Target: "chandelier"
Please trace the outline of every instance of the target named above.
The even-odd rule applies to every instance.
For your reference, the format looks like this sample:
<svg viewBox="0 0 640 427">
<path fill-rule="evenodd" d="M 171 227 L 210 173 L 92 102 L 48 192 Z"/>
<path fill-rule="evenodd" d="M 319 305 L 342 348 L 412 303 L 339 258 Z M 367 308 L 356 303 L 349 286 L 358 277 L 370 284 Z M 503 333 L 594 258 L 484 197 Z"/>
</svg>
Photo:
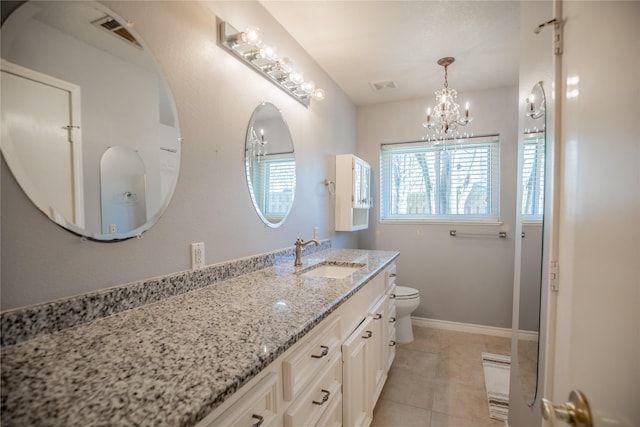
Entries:
<svg viewBox="0 0 640 427">
<path fill-rule="evenodd" d="M 456 59 L 452 57 L 444 57 L 437 61 L 438 65 L 444 66 L 444 85 L 443 89 L 435 92 L 436 104 L 433 108 L 428 108 L 426 122 L 422 124 L 429 132 L 427 138 L 430 141 L 440 141 L 445 142 L 443 140 L 471 136 L 468 134 L 461 135 L 458 129 L 461 126 L 465 126 L 473 120 L 469 115 L 469 103 L 466 102 L 464 116 L 460 112 L 460 108 L 456 101 L 457 97 L 457 90 L 449 88 L 448 81 L 448 66 L 452 64 Z"/>
<path fill-rule="evenodd" d="M 265 138 L 265 134 L 264 129 L 260 129 L 260 137 L 257 136 L 255 129 L 251 128 L 251 134 L 248 141 L 248 149 L 250 158 L 258 161 L 259 163 L 261 157 L 265 156 L 268 154 L 266 146 L 268 142 Z"/>
</svg>

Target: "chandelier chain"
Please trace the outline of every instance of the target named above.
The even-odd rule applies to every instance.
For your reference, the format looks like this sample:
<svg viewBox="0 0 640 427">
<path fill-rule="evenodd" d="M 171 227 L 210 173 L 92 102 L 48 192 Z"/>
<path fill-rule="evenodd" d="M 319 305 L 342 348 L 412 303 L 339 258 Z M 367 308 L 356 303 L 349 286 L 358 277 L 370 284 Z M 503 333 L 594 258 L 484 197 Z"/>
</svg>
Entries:
<svg viewBox="0 0 640 427">
<path fill-rule="evenodd" d="M 448 65 L 445 65 L 444 67 L 445 73 L 444 89 L 448 89 Z"/>
</svg>

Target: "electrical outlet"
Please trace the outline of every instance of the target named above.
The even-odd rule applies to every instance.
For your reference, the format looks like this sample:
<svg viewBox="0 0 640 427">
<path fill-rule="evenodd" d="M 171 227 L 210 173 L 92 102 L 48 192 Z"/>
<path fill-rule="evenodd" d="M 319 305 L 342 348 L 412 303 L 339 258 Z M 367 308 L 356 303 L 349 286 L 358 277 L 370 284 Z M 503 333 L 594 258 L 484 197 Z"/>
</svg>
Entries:
<svg viewBox="0 0 640 427">
<path fill-rule="evenodd" d="M 313 238 L 314 240 L 318 240 L 319 238 L 319 227 L 314 227 L 313 230 Z"/>
<path fill-rule="evenodd" d="M 205 247 L 203 241 L 198 243 L 191 243 L 191 257 L 192 269 L 199 269 L 205 267 Z"/>
<path fill-rule="evenodd" d="M 117 233 L 117 229 L 115 224 L 110 224 L 109 227 L 109 234 L 115 234 Z"/>
</svg>

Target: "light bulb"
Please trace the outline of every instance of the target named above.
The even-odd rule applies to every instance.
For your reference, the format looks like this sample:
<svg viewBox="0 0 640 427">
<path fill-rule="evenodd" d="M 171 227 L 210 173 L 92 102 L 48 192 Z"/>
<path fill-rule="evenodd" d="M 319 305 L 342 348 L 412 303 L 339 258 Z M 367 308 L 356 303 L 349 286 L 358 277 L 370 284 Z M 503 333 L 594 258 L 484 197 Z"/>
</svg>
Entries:
<svg viewBox="0 0 640 427">
<path fill-rule="evenodd" d="M 261 31 L 258 27 L 252 26 L 254 27 L 250 27 L 245 30 L 247 41 L 248 44 L 256 46 L 260 46 L 261 42 Z"/>
<path fill-rule="evenodd" d="M 326 96 L 324 89 L 318 88 L 317 87 L 313 93 L 313 98 L 320 101 L 324 100 Z"/>
<path fill-rule="evenodd" d="M 272 47 L 267 45 L 263 45 L 260 50 L 260 56 L 265 59 L 270 60 L 274 60 L 277 58 L 276 49 Z"/>
<path fill-rule="evenodd" d="M 284 73 L 290 73 L 293 69 L 293 63 L 290 58 L 284 57 L 278 61 L 279 66 L 280 70 Z"/>
<path fill-rule="evenodd" d="M 308 94 L 312 94 L 314 92 L 315 88 L 315 83 L 312 81 L 307 81 L 309 82 L 304 82 L 301 86 L 303 91 Z"/>
<path fill-rule="evenodd" d="M 289 77 L 291 81 L 292 82 L 297 85 L 302 84 L 304 80 L 303 78 L 303 74 L 302 73 L 297 71 L 292 71 Z"/>
</svg>

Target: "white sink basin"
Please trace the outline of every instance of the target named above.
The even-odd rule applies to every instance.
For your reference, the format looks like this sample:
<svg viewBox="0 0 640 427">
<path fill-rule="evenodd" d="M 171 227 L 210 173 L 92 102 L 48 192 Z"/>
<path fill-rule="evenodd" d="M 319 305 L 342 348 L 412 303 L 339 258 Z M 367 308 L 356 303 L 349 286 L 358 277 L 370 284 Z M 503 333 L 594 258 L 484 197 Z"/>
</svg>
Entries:
<svg viewBox="0 0 640 427">
<path fill-rule="evenodd" d="M 363 267 L 363 265 L 351 266 L 346 266 L 327 264 L 319 264 L 318 266 L 302 274 L 302 276 L 313 277 L 320 277 L 337 279 L 341 279 L 345 278 L 349 276 L 356 271 Z"/>
</svg>

